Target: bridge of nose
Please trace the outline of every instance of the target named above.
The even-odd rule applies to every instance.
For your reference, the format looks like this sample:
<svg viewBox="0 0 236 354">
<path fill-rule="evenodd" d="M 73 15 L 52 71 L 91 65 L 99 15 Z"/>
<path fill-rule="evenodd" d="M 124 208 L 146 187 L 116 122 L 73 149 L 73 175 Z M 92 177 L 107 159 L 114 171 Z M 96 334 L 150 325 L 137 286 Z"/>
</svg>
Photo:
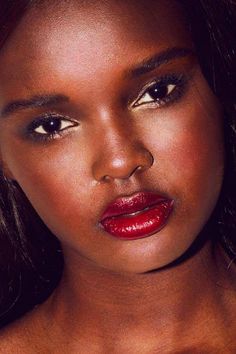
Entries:
<svg viewBox="0 0 236 354">
<path fill-rule="evenodd" d="M 120 179 L 127 178 L 137 170 L 145 169 L 152 163 L 151 161 L 150 154 L 145 147 L 142 141 L 140 140 L 138 132 L 129 120 L 129 116 L 121 113 L 122 112 L 114 114 L 114 112 L 103 111 L 99 117 L 97 117 L 97 132 L 99 137 L 96 141 L 97 149 L 95 154 L 96 158 L 93 164 L 93 174 L 96 179 L 99 180 L 103 179 L 108 176 L 113 179 L 118 178 Z"/>
</svg>

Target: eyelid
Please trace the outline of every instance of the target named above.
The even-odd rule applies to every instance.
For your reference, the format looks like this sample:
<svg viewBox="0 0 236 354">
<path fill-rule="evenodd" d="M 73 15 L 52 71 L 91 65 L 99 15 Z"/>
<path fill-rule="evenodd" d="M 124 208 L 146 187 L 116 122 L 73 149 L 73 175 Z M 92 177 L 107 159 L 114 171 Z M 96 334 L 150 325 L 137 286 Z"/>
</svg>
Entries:
<svg viewBox="0 0 236 354">
<path fill-rule="evenodd" d="M 168 74 L 166 75 L 155 79 L 150 82 L 149 82 L 143 86 L 137 98 L 131 102 L 130 105 L 131 108 L 137 108 L 140 106 L 138 105 L 136 106 L 135 104 L 139 101 L 146 92 L 148 89 L 152 88 L 153 85 L 158 84 L 162 84 L 169 85 L 175 83 L 177 87 L 178 86 L 183 86 L 187 83 L 188 79 L 185 74 L 181 74 Z M 156 102 L 151 102 L 154 103 Z"/>
<path fill-rule="evenodd" d="M 40 115 L 35 118 L 31 122 L 28 127 L 34 127 L 45 122 L 50 119 L 59 119 L 69 121 L 74 123 L 77 125 L 80 123 L 76 120 L 68 116 L 60 114 L 53 112 L 51 113 L 47 113 Z"/>
<path fill-rule="evenodd" d="M 66 115 L 61 114 L 54 112 L 47 112 L 47 113 L 39 115 L 30 122 L 24 130 L 23 135 L 27 140 L 30 140 L 36 142 L 42 143 L 46 143 L 57 139 L 67 135 L 71 129 L 78 127 L 80 125 L 77 119 L 72 118 Z M 62 121 L 66 121 L 71 122 L 71 126 L 67 128 L 58 131 L 54 133 L 48 134 L 39 133 L 34 130 L 38 128 L 50 119 L 58 119 Z"/>
<path fill-rule="evenodd" d="M 135 103 L 144 95 L 147 90 L 148 89 L 150 88 L 155 84 L 159 82 L 159 80 L 152 80 L 152 81 L 144 85 L 141 90 L 140 93 L 139 93 L 137 98 L 134 99 L 136 100 L 132 100 L 131 104 L 130 104 L 132 108 L 135 107 Z"/>
<path fill-rule="evenodd" d="M 33 119 L 35 120 L 33 121 L 40 120 L 44 120 L 52 118 L 58 118 L 67 120 L 71 120 L 74 121 L 74 119 L 66 115 L 60 113 L 54 112 L 46 112 L 48 113 L 41 114 Z"/>
<path fill-rule="evenodd" d="M 61 124 L 60 129 L 59 131 L 61 132 L 65 130 L 71 128 L 69 127 L 74 127 L 75 125 L 72 121 L 67 119 L 63 119 L 59 118 L 58 120 L 59 120 Z M 34 133 L 46 135 L 48 135 L 48 134 L 45 130 L 45 133 L 43 132 L 44 128 L 43 129 L 44 122 L 42 123 L 38 122 L 40 123 L 34 128 Z M 63 124 L 65 125 L 63 128 Z"/>
</svg>

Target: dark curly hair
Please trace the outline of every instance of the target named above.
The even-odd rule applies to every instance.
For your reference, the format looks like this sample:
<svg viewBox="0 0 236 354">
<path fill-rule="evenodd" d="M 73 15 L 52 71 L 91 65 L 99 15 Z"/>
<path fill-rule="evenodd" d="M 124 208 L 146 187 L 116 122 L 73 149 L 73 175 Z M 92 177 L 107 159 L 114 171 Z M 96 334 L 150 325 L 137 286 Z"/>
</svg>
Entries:
<svg viewBox="0 0 236 354">
<path fill-rule="evenodd" d="M 20 316 L 37 304 L 44 301 L 56 287 L 60 279 L 63 267 L 63 257 L 59 242 L 41 220 L 32 207 L 17 183 L 9 180 L 0 172 L 0 284 L 0 327 Z M 182 4 L 184 9 L 198 57 L 203 73 L 213 91 L 220 101 L 224 111 L 224 127 L 226 159 L 225 164 L 225 173 L 222 190 L 214 212 L 210 219 L 212 236 L 214 234 L 214 243 L 221 243 L 233 261 L 236 256 L 236 119 L 235 115 L 236 109 L 235 95 L 236 79 L 236 2 L 229 0 L 176 0 Z M 37 0 L 0 0 L 0 51 L 11 34 L 15 29 L 27 10 L 37 2 Z"/>
</svg>

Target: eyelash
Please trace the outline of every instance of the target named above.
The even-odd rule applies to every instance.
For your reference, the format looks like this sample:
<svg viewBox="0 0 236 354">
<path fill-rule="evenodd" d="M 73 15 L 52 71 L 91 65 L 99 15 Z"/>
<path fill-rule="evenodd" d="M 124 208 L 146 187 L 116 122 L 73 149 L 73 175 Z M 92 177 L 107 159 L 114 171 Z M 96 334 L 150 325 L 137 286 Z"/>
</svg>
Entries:
<svg viewBox="0 0 236 354">
<path fill-rule="evenodd" d="M 182 97 L 185 92 L 187 82 L 187 78 L 183 75 L 168 75 L 152 82 L 147 85 L 142 91 L 139 95 L 137 99 L 132 103 L 132 108 L 142 107 L 141 106 L 147 105 L 152 108 L 160 108 L 165 105 L 173 103 Z M 149 95 L 151 97 L 151 92 L 152 88 L 154 90 L 154 94 L 158 94 L 159 89 L 159 94 L 163 93 L 164 95 L 163 98 L 152 98 L 149 101 L 140 103 L 141 100 L 145 98 L 146 95 Z M 160 91 L 164 89 L 163 92 Z M 167 92 L 164 91 L 167 90 Z"/>
<path fill-rule="evenodd" d="M 71 119 L 65 117 L 58 114 L 48 113 L 50 114 L 47 114 L 37 118 L 31 122 L 27 128 L 27 135 L 31 138 L 36 141 L 40 141 L 45 142 L 53 140 L 61 137 L 65 134 L 67 129 L 78 126 L 80 124 L 79 123 Z M 56 124 L 56 126 L 55 130 L 49 133 L 46 132 L 46 129 L 50 128 L 50 123 L 52 124 Z M 44 129 L 45 133 L 41 132 L 35 130 L 37 129 L 43 131 Z M 66 127 L 63 127 L 63 122 L 65 126 L 66 122 L 67 123 Z M 47 127 L 44 125 L 48 124 L 49 126 Z"/>
<path fill-rule="evenodd" d="M 142 106 L 147 105 L 152 108 L 159 108 L 163 106 L 168 104 L 173 103 L 182 97 L 185 91 L 187 80 L 184 75 L 168 75 L 152 82 L 147 85 L 142 91 L 132 105 L 132 108 L 136 108 Z M 69 128 L 75 127 L 79 125 L 79 123 L 69 118 L 53 113 L 50 113 L 37 118 L 31 122 L 27 128 L 27 136 L 36 141 L 46 142 L 54 140 L 63 136 Z M 160 94 L 164 94 L 163 98 L 151 98 L 151 100 L 146 102 L 142 102 L 147 94 L 151 97 L 150 91 L 154 89 L 153 93 L 158 94 L 158 89 Z M 47 133 L 45 125 L 52 123 L 56 124 L 56 129 L 50 133 Z M 68 125 L 62 128 L 63 123 Z M 41 132 L 37 132 L 36 129 L 40 130 L 41 126 Z M 164 90 L 163 93 L 159 90 Z M 42 132 L 44 129 L 45 133 Z M 50 125 L 47 127 L 50 128 Z"/>
</svg>

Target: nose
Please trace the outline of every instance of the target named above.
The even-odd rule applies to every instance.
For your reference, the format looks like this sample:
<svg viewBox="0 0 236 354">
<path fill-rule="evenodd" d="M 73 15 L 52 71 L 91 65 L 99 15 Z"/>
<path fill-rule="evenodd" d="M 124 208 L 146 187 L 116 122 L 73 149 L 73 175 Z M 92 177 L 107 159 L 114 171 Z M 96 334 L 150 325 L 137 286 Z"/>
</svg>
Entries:
<svg viewBox="0 0 236 354">
<path fill-rule="evenodd" d="M 114 139 L 114 136 L 108 140 L 104 140 L 101 151 L 97 154 L 97 158 L 93 166 L 93 175 L 96 181 L 102 182 L 114 180 L 123 180 L 128 179 L 135 174 L 138 174 L 147 170 L 153 165 L 154 159 L 151 153 L 140 141 L 135 141 L 129 134 L 127 137 L 127 132 L 123 135 L 119 131 L 119 136 Z"/>
</svg>

